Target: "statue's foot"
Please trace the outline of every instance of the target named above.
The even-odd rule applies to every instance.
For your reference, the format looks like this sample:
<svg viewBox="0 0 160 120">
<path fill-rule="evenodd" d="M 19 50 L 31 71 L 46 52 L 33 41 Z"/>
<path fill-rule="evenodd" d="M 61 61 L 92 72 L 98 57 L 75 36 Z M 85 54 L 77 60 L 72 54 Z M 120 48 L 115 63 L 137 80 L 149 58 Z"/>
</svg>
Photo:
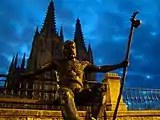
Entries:
<svg viewBox="0 0 160 120">
<path fill-rule="evenodd" d="M 91 115 L 90 116 L 90 120 L 98 120 L 95 118 Z"/>
<path fill-rule="evenodd" d="M 91 120 L 98 120 L 93 117 L 91 117 Z"/>
</svg>

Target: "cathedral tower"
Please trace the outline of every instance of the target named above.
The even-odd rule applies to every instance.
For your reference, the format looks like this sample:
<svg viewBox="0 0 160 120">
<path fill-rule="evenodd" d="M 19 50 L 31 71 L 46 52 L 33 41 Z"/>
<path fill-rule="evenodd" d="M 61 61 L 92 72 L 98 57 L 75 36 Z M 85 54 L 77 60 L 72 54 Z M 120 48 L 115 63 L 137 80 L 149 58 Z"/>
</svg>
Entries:
<svg viewBox="0 0 160 120">
<path fill-rule="evenodd" d="M 91 46 L 89 43 L 88 52 L 85 45 L 85 44 L 82 30 L 80 20 L 81 19 L 77 18 L 76 23 L 74 37 L 74 41 L 76 44 L 77 58 L 80 60 L 88 61 L 93 64 L 93 58 Z M 95 73 L 86 73 L 84 78 L 88 80 L 96 80 L 96 76 Z"/>
<path fill-rule="evenodd" d="M 42 67 L 43 65 L 52 59 L 57 58 L 61 58 L 63 57 L 62 52 L 63 36 L 63 32 L 61 28 L 60 36 L 57 34 L 55 18 L 55 10 L 53 1 L 51 1 L 48 7 L 44 22 L 44 24 L 43 24 L 40 32 L 38 31 L 38 27 L 36 30 L 33 41 L 32 48 L 29 59 L 28 58 L 28 63 L 27 68 L 30 69 L 34 69 Z M 54 79 L 54 71 L 50 71 L 52 72 L 46 72 L 44 75 L 40 76 L 46 78 L 50 78 Z"/>
<path fill-rule="evenodd" d="M 76 20 L 75 32 L 74 37 L 74 42 L 76 43 L 77 55 L 78 59 L 81 60 L 88 60 L 87 50 L 85 46 L 83 34 L 81 27 L 81 24 L 79 18 Z"/>
</svg>

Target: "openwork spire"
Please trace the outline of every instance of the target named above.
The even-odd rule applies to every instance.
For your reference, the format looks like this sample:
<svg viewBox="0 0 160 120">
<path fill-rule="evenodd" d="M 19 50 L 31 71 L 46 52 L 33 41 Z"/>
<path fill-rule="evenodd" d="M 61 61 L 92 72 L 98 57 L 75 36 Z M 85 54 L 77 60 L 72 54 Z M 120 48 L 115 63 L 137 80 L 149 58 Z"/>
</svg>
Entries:
<svg viewBox="0 0 160 120">
<path fill-rule="evenodd" d="M 74 42 L 75 42 L 77 47 L 80 49 L 84 49 L 86 52 L 86 49 L 84 41 L 83 33 L 81 27 L 80 19 L 78 18 L 77 17 L 76 24 L 76 25 L 74 37 Z"/>
<path fill-rule="evenodd" d="M 56 29 L 55 14 L 55 10 L 53 1 L 51 0 L 51 1 L 48 7 L 46 15 L 43 26 L 41 30 L 41 34 L 43 32 L 47 34 L 47 35 L 53 33 L 57 34 L 56 33 Z"/>
</svg>

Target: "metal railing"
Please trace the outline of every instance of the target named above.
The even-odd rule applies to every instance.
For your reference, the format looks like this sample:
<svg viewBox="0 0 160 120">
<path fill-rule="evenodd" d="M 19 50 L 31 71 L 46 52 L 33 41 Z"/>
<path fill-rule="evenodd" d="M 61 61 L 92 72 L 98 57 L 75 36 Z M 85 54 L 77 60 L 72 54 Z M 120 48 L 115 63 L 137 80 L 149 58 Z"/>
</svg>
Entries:
<svg viewBox="0 0 160 120">
<path fill-rule="evenodd" d="M 134 88 L 124 88 L 123 93 L 123 99 L 127 106 L 128 110 L 156 110 L 160 109 L 160 89 L 150 89 Z"/>
</svg>

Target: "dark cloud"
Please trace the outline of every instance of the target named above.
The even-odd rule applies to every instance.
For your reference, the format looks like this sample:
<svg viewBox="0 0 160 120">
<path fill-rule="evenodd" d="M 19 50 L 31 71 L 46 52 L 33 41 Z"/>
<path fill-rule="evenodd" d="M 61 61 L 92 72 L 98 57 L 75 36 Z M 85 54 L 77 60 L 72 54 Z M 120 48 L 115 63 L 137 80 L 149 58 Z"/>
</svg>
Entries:
<svg viewBox="0 0 160 120">
<path fill-rule="evenodd" d="M 137 86 L 146 87 L 151 87 L 151 83 L 153 88 L 154 86 L 153 80 L 155 83 L 156 79 L 154 78 L 159 78 L 159 67 L 160 69 L 159 60 L 159 37 L 159 33 L 156 29 L 155 25 L 153 24 L 156 24 L 156 26 L 160 26 L 158 22 L 157 24 L 157 19 L 151 22 L 150 16 L 155 17 L 156 15 L 156 11 L 154 8 L 155 14 L 151 14 L 147 11 L 146 7 L 141 5 L 142 3 L 146 3 L 146 5 L 150 5 L 144 1 L 140 2 L 140 3 L 128 1 L 127 0 L 119 2 L 115 0 L 111 2 L 117 2 L 119 3 L 115 3 L 116 7 L 119 11 L 113 10 L 108 10 L 104 11 L 100 14 L 99 15 L 99 21 L 96 27 L 100 29 L 95 29 L 95 33 L 101 40 L 102 41 L 95 45 L 94 54 L 97 57 L 103 60 L 103 63 L 107 64 L 108 63 L 116 63 L 121 60 L 125 58 L 126 50 L 128 39 L 129 32 L 130 28 L 130 24 L 129 19 L 132 13 L 133 12 L 138 9 L 138 10 L 143 13 L 136 17 L 139 18 L 143 18 L 144 22 L 145 23 L 140 26 L 140 28 L 136 29 L 135 30 L 133 37 L 132 49 L 131 54 L 129 70 L 126 85 L 130 86 L 139 87 Z M 150 78 L 145 78 L 148 74 L 152 77 Z M 138 85 L 137 83 L 138 80 Z"/>
</svg>

